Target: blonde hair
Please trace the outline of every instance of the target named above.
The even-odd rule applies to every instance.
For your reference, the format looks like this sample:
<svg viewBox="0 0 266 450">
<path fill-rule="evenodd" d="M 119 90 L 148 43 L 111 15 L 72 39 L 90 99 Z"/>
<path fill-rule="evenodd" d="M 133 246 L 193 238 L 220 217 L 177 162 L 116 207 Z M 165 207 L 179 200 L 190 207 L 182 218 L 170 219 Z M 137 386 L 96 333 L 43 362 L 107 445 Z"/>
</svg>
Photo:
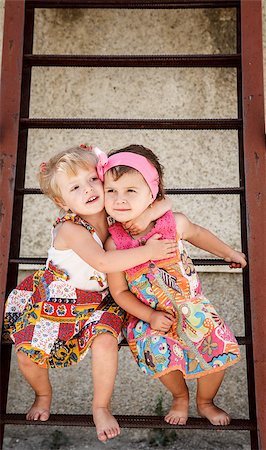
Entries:
<svg viewBox="0 0 266 450">
<path fill-rule="evenodd" d="M 57 182 L 56 175 L 60 172 L 65 174 L 68 176 L 75 176 L 77 173 L 77 168 L 89 169 L 96 166 L 98 159 L 92 147 L 83 146 L 83 148 L 77 146 L 65 150 L 55 155 L 48 162 L 40 164 L 39 181 L 40 187 L 42 192 L 56 203 L 62 200 L 62 195 Z"/>
</svg>

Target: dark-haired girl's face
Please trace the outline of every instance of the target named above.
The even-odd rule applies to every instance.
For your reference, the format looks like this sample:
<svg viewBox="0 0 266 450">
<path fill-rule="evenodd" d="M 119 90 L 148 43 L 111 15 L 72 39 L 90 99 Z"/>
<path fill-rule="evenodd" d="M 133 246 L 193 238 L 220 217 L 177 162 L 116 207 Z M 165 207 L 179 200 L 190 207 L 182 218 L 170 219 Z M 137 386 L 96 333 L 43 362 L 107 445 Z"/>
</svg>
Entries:
<svg viewBox="0 0 266 450">
<path fill-rule="evenodd" d="M 110 170 L 105 175 L 104 183 L 105 199 L 105 209 L 109 215 L 119 222 L 124 222 L 135 219 L 146 210 L 149 205 L 153 202 L 152 194 L 148 185 L 141 174 L 137 171 L 125 173 L 118 179 L 115 181 Z"/>
</svg>

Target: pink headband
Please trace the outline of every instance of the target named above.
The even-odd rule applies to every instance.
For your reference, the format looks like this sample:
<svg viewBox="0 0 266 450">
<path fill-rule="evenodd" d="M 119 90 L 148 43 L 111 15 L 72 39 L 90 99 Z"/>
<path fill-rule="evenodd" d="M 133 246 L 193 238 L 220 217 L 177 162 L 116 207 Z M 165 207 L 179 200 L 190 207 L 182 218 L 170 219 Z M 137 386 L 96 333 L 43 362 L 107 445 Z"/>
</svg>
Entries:
<svg viewBox="0 0 266 450">
<path fill-rule="evenodd" d="M 127 166 L 133 168 L 139 172 L 140 172 L 150 188 L 152 196 L 155 201 L 159 190 L 158 183 L 159 185 L 159 175 L 155 167 L 143 156 L 135 153 L 127 152 L 121 152 L 115 154 L 108 157 L 104 154 L 102 155 L 98 155 L 99 161 L 97 166 L 97 170 L 99 178 L 103 181 L 105 173 L 110 169 L 114 167 L 121 166 Z"/>
</svg>

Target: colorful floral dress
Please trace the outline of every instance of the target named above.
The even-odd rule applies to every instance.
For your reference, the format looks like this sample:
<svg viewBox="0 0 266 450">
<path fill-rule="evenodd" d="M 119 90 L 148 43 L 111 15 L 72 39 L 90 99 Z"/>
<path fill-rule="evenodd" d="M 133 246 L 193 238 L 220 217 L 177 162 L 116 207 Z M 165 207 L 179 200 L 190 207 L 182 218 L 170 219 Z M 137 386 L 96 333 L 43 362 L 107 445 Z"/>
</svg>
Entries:
<svg viewBox="0 0 266 450">
<path fill-rule="evenodd" d="M 134 248 L 145 243 L 147 239 L 156 233 L 160 233 L 164 239 L 176 239 L 178 243 L 178 249 L 177 256 L 170 259 L 153 262 L 148 262 L 130 269 L 125 272 L 129 290 L 145 304 L 155 309 L 174 313 L 176 320 L 166 334 L 152 329 L 149 324 L 133 316 L 128 315 L 125 328 L 126 337 L 134 357 L 141 370 L 155 378 L 159 377 L 174 370 L 180 370 L 185 378 L 195 378 L 224 369 L 238 361 L 240 357 L 239 347 L 233 334 L 222 318 L 218 314 L 210 302 L 202 293 L 200 283 L 192 261 L 188 255 L 181 239 L 177 236 L 175 220 L 173 213 L 169 211 L 157 221 L 153 229 L 144 237 L 138 240 L 133 239 L 123 228 L 119 223 L 112 224 L 109 230 L 118 249 Z"/>
<path fill-rule="evenodd" d="M 78 362 L 83 359 L 96 336 L 102 333 L 110 333 L 120 342 L 122 336 L 121 331 L 125 313 L 113 300 L 107 288 L 107 283 L 103 287 L 102 276 L 99 272 L 99 277 L 95 277 L 95 269 L 88 265 L 88 271 L 87 276 L 92 278 L 95 285 L 95 278 L 99 281 L 99 291 L 89 291 L 76 288 L 71 283 L 71 279 L 67 273 L 58 266 L 54 266 L 52 261 L 48 261 L 45 269 L 39 270 L 22 281 L 10 294 L 6 302 L 4 324 L 4 333 L 10 334 L 15 344 L 16 351 L 22 351 L 41 367 L 48 368 L 60 368 L 69 366 Z M 70 220 L 77 224 L 85 227 L 95 239 L 96 232 L 87 222 L 74 215 L 67 215 L 57 221 L 55 226 L 60 222 Z"/>
</svg>

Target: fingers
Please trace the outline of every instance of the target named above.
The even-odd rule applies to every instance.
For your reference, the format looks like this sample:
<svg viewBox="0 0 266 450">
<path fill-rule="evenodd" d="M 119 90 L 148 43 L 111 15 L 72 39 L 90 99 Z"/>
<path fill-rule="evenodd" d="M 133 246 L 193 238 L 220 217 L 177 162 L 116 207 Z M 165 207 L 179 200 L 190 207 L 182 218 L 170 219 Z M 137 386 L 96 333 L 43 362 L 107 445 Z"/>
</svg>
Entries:
<svg viewBox="0 0 266 450">
<path fill-rule="evenodd" d="M 154 234 L 150 239 L 157 239 L 157 240 L 161 238 L 162 235 L 158 233 Z M 164 243 L 166 242 L 164 241 L 163 241 Z"/>
<path fill-rule="evenodd" d="M 232 268 L 241 268 L 241 264 L 239 263 L 231 262 L 233 263 L 230 263 L 229 267 Z"/>
<path fill-rule="evenodd" d="M 138 230 L 139 233 L 138 227 L 131 223 L 133 222 L 129 221 L 127 222 L 123 222 L 122 225 L 125 231 L 127 231 L 131 233 L 132 235 L 135 232 L 136 235 L 136 230 Z"/>
<path fill-rule="evenodd" d="M 229 263 L 229 267 L 232 268 L 242 268 L 246 267 L 247 263 L 245 259 L 243 262 L 238 262 L 232 261 Z"/>
<path fill-rule="evenodd" d="M 127 230 L 127 232 L 128 230 L 131 235 L 136 235 L 140 233 L 140 229 L 135 227 L 132 227 Z"/>
</svg>

